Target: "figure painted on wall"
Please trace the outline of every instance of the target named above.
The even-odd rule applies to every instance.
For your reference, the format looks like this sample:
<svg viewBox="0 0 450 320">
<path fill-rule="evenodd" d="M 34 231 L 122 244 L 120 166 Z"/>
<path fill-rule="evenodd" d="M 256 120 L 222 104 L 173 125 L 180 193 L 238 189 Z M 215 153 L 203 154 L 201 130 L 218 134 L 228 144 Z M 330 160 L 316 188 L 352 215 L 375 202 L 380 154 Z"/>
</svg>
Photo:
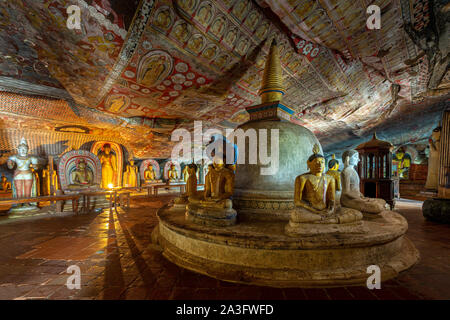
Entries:
<svg viewBox="0 0 450 320">
<path fill-rule="evenodd" d="M 219 38 L 222 37 L 223 34 L 225 30 L 225 19 L 223 16 L 219 16 L 213 23 L 211 26 L 210 30 L 215 36 Z"/>
<path fill-rule="evenodd" d="M 111 99 L 108 109 L 108 111 L 115 113 L 121 111 L 126 102 L 125 99 L 125 97 L 121 95 L 121 96 Z"/>
<path fill-rule="evenodd" d="M 195 0 L 178 0 L 177 2 L 180 7 L 184 10 L 189 13 L 192 13 L 194 9 L 196 2 Z"/>
<path fill-rule="evenodd" d="M 197 17 L 197 19 L 202 25 L 207 26 L 209 23 L 211 19 L 212 15 L 212 10 L 211 5 L 207 4 L 203 6 L 199 9 L 196 19 Z"/>
<path fill-rule="evenodd" d="M 425 188 L 429 190 L 437 191 L 438 187 L 439 162 L 440 154 L 440 145 L 441 125 L 433 130 L 431 139 L 429 139 L 429 151 L 428 170 L 426 183 Z"/>
<path fill-rule="evenodd" d="M 409 177 L 409 169 L 411 165 L 411 156 L 405 152 L 405 148 L 402 147 L 398 149 L 398 150 L 393 157 L 393 161 L 396 161 L 398 164 L 398 174 L 400 178 L 404 179 L 408 179 Z"/>
<path fill-rule="evenodd" d="M 52 173 L 50 173 L 50 167 L 48 164 L 47 167 L 43 170 L 42 174 L 43 182 L 43 195 L 52 195 L 51 188 L 52 185 L 53 187 L 53 193 L 54 195 L 57 190 L 59 190 L 58 180 L 58 176 L 56 170 L 52 170 Z"/>
<path fill-rule="evenodd" d="M 129 163 L 126 168 L 123 179 L 123 183 L 125 187 L 136 187 L 140 186 L 140 182 L 139 171 L 138 167 L 134 164 L 134 160 L 130 159 Z"/>
<path fill-rule="evenodd" d="M 199 53 L 203 47 L 204 45 L 205 40 L 204 39 L 201 35 L 197 34 L 195 35 L 193 35 L 189 41 L 187 47 L 191 50 L 196 53 Z"/>
<path fill-rule="evenodd" d="M 169 27 L 171 23 L 171 19 L 170 12 L 168 8 L 164 8 L 158 12 L 156 17 L 154 21 L 154 25 L 163 29 L 167 29 Z"/>
<path fill-rule="evenodd" d="M 102 167 L 102 179 L 101 188 L 107 189 L 116 186 L 117 165 L 117 160 L 116 155 L 111 152 L 111 144 L 107 143 L 103 145 L 101 155 L 100 153 L 99 157 Z"/>
<path fill-rule="evenodd" d="M 34 197 L 37 195 L 36 190 L 36 183 L 35 178 L 30 168 L 31 165 L 38 165 L 38 158 L 28 155 L 29 148 L 25 138 L 22 138 L 18 147 L 18 154 L 8 158 L 7 165 L 9 169 L 14 169 L 15 166 L 12 189 L 13 189 L 13 198 L 23 198 Z M 21 204 L 13 210 L 32 210 L 36 209 L 36 206 L 32 204 Z"/>
<path fill-rule="evenodd" d="M 189 34 L 188 27 L 186 23 L 184 22 L 177 24 L 172 31 L 175 38 L 181 42 L 185 42 L 186 41 Z"/>
<path fill-rule="evenodd" d="M 237 37 L 236 33 L 236 29 L 232 28 L 227 34 L 224 39 L 224 42 L 228 44 L 231 47 L 233 47 L 234 43 L 235 42 Z"/>
<path fill-rule="evenodd" d="M 162 56 L 156 56 L 149 61 L 145 67 L 144 74 L 140 83 L 143 85 L 150 87 L 154 86 L 162 80 L 161 77 L 165 73 L 167 66 L 166 56 L 160 55 Z"/>
<path fill-rule="evenodd" d="M 7 178 L 2 174 L 1 178 L 2 188 L 3 191 L 6 192 L 10 190 L 11 190 L 11 182 L 9 182 Z"/>
</svg>

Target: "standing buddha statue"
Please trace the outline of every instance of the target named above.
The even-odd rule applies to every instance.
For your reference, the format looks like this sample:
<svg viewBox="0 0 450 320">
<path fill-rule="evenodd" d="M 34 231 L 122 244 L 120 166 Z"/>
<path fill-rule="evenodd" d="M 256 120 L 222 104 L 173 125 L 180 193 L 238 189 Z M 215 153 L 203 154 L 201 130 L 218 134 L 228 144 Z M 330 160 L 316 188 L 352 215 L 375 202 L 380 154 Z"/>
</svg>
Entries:
<svg viewBox="0 0 450 320">
<path fill-rule="evenodd" d="M 51 188 L 52 185 L 53 187 L 53 194 L 55 194 L 57 190 L 59 190 L 58 182 L 58 178 L 56 170 L 52 170 L 52 173 L 50 173 L 50 165 L 46 165 L 48 166 L 43 170 L 42 174 L 43 182 L 43 194 L 46 195 L 52 195 Z"/>
<path fill-rule="evenodd" d="M 134 161 L 135 160 L 131 159 L 129 161 L 129 165 L 127 165 L 126 170 L 124 174 L 123 181 L 125 187 L 138 187 L 140 184 L 140 180 L 138 168 L 135 164 L 134 166 Z"/>
<path fill-rule="evenodd" d="M 102 146 L 102 152 L 99 157 L 102 167 L 102 179 L 101 188 L 105 189 L 116 186 L 117 170 L 117 159 L 115 155 L 111 151 L 111 146 L 108 142 Z"/>
</svg>

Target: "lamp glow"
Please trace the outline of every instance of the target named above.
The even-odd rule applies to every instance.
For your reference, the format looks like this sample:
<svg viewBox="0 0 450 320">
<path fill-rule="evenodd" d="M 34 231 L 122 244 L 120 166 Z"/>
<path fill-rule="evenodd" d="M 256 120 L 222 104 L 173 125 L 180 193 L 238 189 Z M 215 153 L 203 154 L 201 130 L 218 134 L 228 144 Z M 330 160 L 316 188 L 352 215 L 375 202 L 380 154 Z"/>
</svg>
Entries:
<svg viewBox="0 0 450 320">
<path fill-rule="evenodd" d="M 111 182 L 109 185 L 108 183 L 108 188 L 111 189 L 115 188 L 114 187 L 114 186 Z"/>
</svg>

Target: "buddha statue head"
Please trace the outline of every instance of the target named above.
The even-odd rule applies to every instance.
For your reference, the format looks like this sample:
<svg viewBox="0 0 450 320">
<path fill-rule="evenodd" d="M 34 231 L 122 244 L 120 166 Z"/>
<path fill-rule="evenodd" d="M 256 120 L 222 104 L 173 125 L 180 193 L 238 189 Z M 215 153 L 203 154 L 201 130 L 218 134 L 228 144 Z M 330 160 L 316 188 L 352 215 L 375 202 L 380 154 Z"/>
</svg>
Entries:
<svg viewBox="0 0 450 320">
<path fill-rule="evenodd" d="M 134 166 L 134 160 L 132 159 L 129 160 L 130 166 Z"/>
<path fill-rule="evenodd" d="M 214 155 L 212 166 L 213 164 L 214 169 L 219 170 L 220 170 L 225 167 L 225 163 L 224 162 L 223 156 L 216 155 L 215 157 Z"/>
<path fill-rule="evenodd" d="M 22 138 L 20 142 L 20 143 L 17 148 L 18 152 L 18 155 L 22 157 L 26 157 L 28 154 L 29 147 L 25 139 L 26 138 Z"/>
<path fill-rule="evenodd" d="M 435 128 L 432 133 L 432 138 L 434 141 L 438 141 L 440 140 L 441 130 L 442 128 L 443 127 L 439 126 Z"/>
<path fill-rule="evenodd" d="M 81 159 L 78 161 L 77 168 L 80 171 L 85 171 L 86 169 L 86 165 L 87 167 L 86 161 L 83 159 Z"/>
<path fill-rule="evenodd" d="M 107 143 L 103 145 L 102 150 L 106 155 L 110 154 L 111 150 L 111 145 L 108 143 Z"/>
<path fill-rule="evenodd" d="M 356 166 L 360 160 L 358 151 L 354 150 L 347 150 L 343 153 L 342 157 L 344 164 L 346 167 L 349 166 Z"/>
<path fill-rule="evenodd" d="M 322 175 L 323 172 L 325 167 L 325 159 L 320 153 L 319 155 L 320 150 L 318 145 L 316 144 L 313 149 L 313 155 L 312 155 L 308 158 L 307 162 L 308 170 L 309 168 L 311 174 L 318 175 Z"/>
<path fill-rule="evenodd" d="M 328 166 L 329 170 L 337 171 L 339 168 L 339 163 L 335 158 L 335 153 L 334 155 L 333 153 L 332 158 L 328 163 Z"/>
</svg>

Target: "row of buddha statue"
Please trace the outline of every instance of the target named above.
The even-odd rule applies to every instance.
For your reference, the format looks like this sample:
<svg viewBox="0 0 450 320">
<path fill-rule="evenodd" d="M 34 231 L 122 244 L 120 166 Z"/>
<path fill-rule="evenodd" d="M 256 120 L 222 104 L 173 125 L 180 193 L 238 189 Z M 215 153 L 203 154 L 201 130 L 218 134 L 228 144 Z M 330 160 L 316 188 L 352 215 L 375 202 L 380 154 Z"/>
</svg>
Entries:
<svg viewBox="0 0 450 320">
<path fill-rule="evenodd" d="M 361 232 L 361 220 L 365 217 L 375 217 L 386 209 L 386 200 L 364 197 L 360 191 L 360 178 L 355 168 L 359 161 L 359 153 L 355 150 L 344 151 L 342 158 L 345 167 L 342 173 L 338 171 L 339 162 L 334 159 L 330 161 L 328 173 L 324 173 L 325 165 L 325 158 L 320 153 L 319 145 L 315 145 L 312 154 L 307 161 L 309 171 L 296 177 L 294 193 L 294 207 L 291 212 L 289 223 L 286 227 L 286 232 L 291 235 L 302 234 L 312 229 L 314 233 L 321 232 L 336 231 L 336 225 L 351 226 L 350 232 Z M 236 212 L 233 208 L 232 202 L 235 174 L 233 169 L 226 165 L 221 157 L 214 157 L 213 162 L 209 167 L 205 180 L 205 191 L 197 191 L 196 164 L 188 165 L 189 176 L 186 187 L 186 193 L 174 201 L 174 208 L 186 207 L 186 219 L 199 224 L 221 226 L 233 225 L 236 220 Z M 311 229 L 312 224 L 316 227 Z"/>
</svg>

